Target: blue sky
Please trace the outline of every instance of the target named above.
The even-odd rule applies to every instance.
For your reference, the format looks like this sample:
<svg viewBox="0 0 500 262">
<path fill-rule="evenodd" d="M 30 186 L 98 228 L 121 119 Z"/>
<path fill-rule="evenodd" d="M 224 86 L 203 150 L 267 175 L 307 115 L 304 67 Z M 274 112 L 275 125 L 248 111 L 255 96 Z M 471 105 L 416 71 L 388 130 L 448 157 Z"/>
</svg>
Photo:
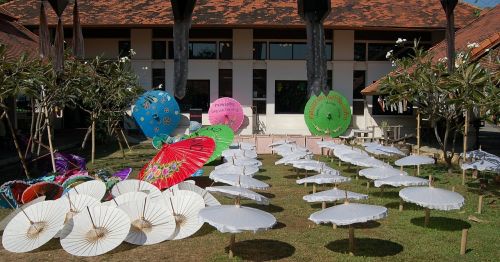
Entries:
<svg viewBox="0 0 500 262">
<path fill-rule="evenodd" d="M 475 5 L 481 7 L 492 7 L 498 4 L 500 4 L 500 0 L 464 0 L 464 2 L 467 2 Z"/>
</svg>

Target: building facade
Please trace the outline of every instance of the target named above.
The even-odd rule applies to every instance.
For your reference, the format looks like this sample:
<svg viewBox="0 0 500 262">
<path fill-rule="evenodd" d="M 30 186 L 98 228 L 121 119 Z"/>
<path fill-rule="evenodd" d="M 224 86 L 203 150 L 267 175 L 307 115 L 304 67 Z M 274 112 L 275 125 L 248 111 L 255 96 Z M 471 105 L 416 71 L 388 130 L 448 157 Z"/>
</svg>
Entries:
<svg viewBox="0 0 500 262">
<path fill-rule="evenodd" d="M 209 124 L 207 112 L 210 103 L 220 97 L 229 96 L 239 101 L 244 109 L 245 121 L 240 134 L 310 134 L 303 119 L 303 111 L 307 98 L 306 50 L 306 30 L 297 15 L 296 2 L 290 0 L 272 4 L 263 4 L 267 1 L 251 1 L 244 7 L 244 3 L 231 5 L 222 3 L 220 8 L 212 8 L 215 1 L 198 1 L 199 6 L 195 9 L 189 47 L 190 55 L 187 94 L 179 103 L 184 116 L 179 131 L 189 126 L 189 109 L 200 108 L 203 113 L 203 124 Z M 405 127 L 401 133 L 414 133 L 415 119 L 410 111 L 402 114 L 378 110 L 377 96 L 363 96 L 360 91 L 392 70 L 391 63 L 386 58 L 386 53 L 396 48 L 395 41 L 399 38 L 408 39 L 408 48 L 414 39 L 418 39 L 424 46 L 430 46 L 444 39 L 444 16 L 436 20 L 435 16 L 442 16 L 439 1 L 430 1 L 422 8 L 419 1 L 410 1 L 414 6 L 407 10 L 401 5 L 389 8 L 387 1 L 360 1 L 360 10 L 348 4 L 340 7 L 332 1 L 332 13 L 325 23 L 328 63 L 328 86 L 343 94 L 351 104 L 353 115 L 351 127 L 363 129 L 384 124 L 399 124 Z M 89 58 L 100 55 L 110 59 L 128 55 L 130 48 L 136 53 L 131 58 L 132 68 L 138 76 L 141 85 L 146 89 L 161 87 L 173 94 L 174 73 L 172 21 L 150 21 L 139 23 L 135 21 L 124 22 L 99 14 L 102 18 L 89 17 L 93 7 L 92 1 L 82 1 L 81 5 L 85 44 L 85 55 Z M 14 8 L 28 27 L 36 31 L 36 8 L 18 0 L 6 5 Z M 465 24 L 475 9 L 470 6 L 460 6 L 458 10 L 464 17 L 458 18 L 457 27 Z M 127 12 L 123 9 L 117 18 L 132 20 L 136 18 L 123 18 Z M 425 11 L 419 16 L 410 12 L 412 8 Z M 401 55 L 407 55 L 409 48 L 396 50 Z M 227 17 L 229 7 L 238 17 Z M 67 41 L 71 40 L 71 30 L 66 30 Z M 149 8 L 133 12 L 148 12 Z M 165 8 L 168 17 L 169 4 Z M 372 9 L 368 11 L 362 11 L 367 7 Z M 387 16 L 377 16 L 381 12 Z"/>
</svg>

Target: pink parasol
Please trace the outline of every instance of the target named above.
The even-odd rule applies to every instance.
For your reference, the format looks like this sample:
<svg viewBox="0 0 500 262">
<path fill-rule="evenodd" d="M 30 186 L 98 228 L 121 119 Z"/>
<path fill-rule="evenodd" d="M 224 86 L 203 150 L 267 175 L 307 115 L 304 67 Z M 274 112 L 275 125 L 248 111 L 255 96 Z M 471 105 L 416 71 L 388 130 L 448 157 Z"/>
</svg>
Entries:
<svg viewBox="0 0 500 262">
<path fill-rule="evenodd" d="M 227 125 L 236 132 L 239 129 L 243 122 L 244 118 L 243 110 L 241 104 L 236 100 L 228 97 L 224 97 L 218 99 L 212 103 L 211 103 L 208 114 L 209 114 L 209 120 L 212 125 L 223 124 Z"/>
</svg>

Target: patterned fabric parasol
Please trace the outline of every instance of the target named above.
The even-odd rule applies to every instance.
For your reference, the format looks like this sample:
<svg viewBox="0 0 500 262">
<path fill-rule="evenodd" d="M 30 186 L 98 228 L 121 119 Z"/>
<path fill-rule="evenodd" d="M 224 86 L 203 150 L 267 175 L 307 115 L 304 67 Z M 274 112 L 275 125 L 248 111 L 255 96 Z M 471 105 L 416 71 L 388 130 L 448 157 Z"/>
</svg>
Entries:
<svg viewBox="0 0 500 262">
<path fill-rule="evenodd" d="M 351 111 L 350 106 L 346 98 L 338 92 L 330 91 L 327 95 L 321 94 L 317 97 L 314 95 L 310 98 L 305 107 L 304 114 L 305 121 L 311 133 L 315 135 L 328 135 L 332 137 L 337 137 L 346 131 L 351 121 Z"/>
<path fill-rule="evenodd" d="M 144 167 L 138 175 L 139 179 L 147 181 L 156 186 L 161 190 L 179 183 L 189 177 L 205 164 L 212 154 L 215 148 L 215 144 L 214 140 L 208 137 L 197 137 L 184 140 L 177 143 L 164 145 L 157 155 L 147 164 Z"/>
<path fill-rule="evenodd" d="M 224 97 L 216 100 L 211 104 L 208 112 L 209 116 L 210 123 L 213 125 L 221 124 L 228 125 L 232 130 L 236 132 L 241 126 L 244 120 L 244 116 L 242 107 L 240 103 L 234 99 L 226 97 Z"/>
</svg>

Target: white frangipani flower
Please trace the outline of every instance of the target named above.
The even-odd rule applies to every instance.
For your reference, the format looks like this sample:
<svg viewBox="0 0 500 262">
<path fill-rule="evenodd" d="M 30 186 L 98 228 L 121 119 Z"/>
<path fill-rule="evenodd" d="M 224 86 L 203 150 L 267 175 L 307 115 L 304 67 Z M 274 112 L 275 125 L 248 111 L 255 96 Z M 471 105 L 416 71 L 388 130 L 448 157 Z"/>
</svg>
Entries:
<svg viewBox="0 0 500 262">
<path fill-rule="evenodd" d="M 391 50 L 386 53 L 386 58 L 389 59 L 393 54 L 393 50 Z"/>
<path fill-rule="evenodd" d="M 396 42 L 396 44 L 400 44 L 407 41 L 407 39 L 402 38 L 398 38 Z"/>
<path fill-rule="evenodd" d="M 469 43 L 467 44 L 467 48 L 471 49 L 479 47 L 479 44 L 474 42 L 475 43 Z"/>
</svg>

